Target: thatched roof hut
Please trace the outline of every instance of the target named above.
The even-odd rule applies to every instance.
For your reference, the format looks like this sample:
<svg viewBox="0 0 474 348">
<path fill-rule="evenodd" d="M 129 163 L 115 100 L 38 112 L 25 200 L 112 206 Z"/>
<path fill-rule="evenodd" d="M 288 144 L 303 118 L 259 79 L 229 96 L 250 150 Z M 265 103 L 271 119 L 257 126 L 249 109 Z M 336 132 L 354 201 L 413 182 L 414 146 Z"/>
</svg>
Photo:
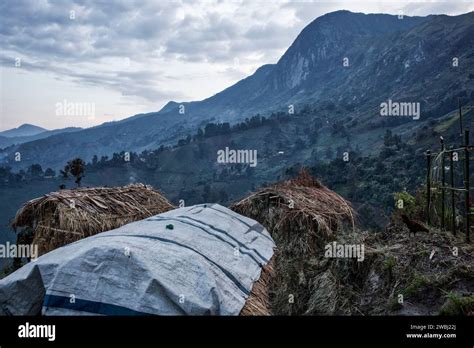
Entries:
<svg viewBox="0 0 474 348">
<path fill-rule="evenodd" d="M 89 236 L 116 228 L 128 223 L 146 218 L 175 208 L 161 193 L 150 186 L 139 184 L 135 184 L 122 187 L 104 187 L 69 189 L 50 193 L 30 201 L 23 205 L 17 213 L 12 223 L 12 227 L 16 230 L 20 228 L 33 228 L 33 244 L 38 245 L 39 254 L 41 255 L 59 247 Z"/>
<path fill-rule="evenodd" d="M 269 288 L 273 314 L 304 314 L 308 309 L 314 273 L 314 264 L 324 253 L 324 246 L 330 241 L 335 239 L 337 233 L 343 230 L 346 225 L 353 229 L 355 214 L 349 202 L 323 185 L 317 180 L 309 175 L 307 171 L 303 170 L 298 177 L 263 188 L 229 207 L 236 212 L 260 222 L 269 231 L 276 243 L 278 250 L 274 266 L 275 276 L 271 279 Z"/>
</svg>

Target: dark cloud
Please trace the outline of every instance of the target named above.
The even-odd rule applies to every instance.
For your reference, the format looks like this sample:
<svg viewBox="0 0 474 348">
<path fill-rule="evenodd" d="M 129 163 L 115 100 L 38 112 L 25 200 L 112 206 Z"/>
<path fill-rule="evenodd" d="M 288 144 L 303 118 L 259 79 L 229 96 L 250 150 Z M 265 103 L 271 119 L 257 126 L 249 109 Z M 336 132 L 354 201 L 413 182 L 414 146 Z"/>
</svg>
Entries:
<svg viewBox="0 0 474 348">
<path fill-rule="evenodd" d="M 205 11 L 195 11 L 189 2 L 173 1 L 118 0 L 112 1 L 74 0 L 69 1 L 57 0 L 18 0 L 1 2 L 0 7 L 0 43 L 2 47 L 2 65 L 10 66 L 16 57 L 22 57 L 23 69 L 47 71 L 69 77 L 83 84 L 106 85 L 128 95 L 136 94 L 149 100 L 173 94 L 173 99 L 179 98 L 182 94 L 160 89 L 156 61 L 160 60 L 233 64 L 234 57 L 267 49 L 279 50 L 277 36 L 271 37 L 271 28 L 267 27 L 257 38 L 257 29 L 247 30 L 262 18 L 253 18 L 244 24 L 228 15 L 223 15 L 213 10 L 211 2 L 197 3 Z M 109 73 L 113 66 L 100 66 L 98 62 L 108 59 L 129 59 L 140 72 L 124 72 L 117 65 L 115 74 Z M 160 73 L 167 73 L 165 67 Z M 231 77 L 238 76 L 233 72 Z M 74 16 L 71 20 L 71 10 Z M 265 41 L 264 35 L 269 35 Z"/>
<path fill-rule="evenodd" d="M 58 75 L 65 76 L 84 84 L 107 86 L 119 91 L 124 95 L 136 95 L 152 101 L 171 98 L 183 97 L 183 94 L 160 89 L 158 84 L 161 76 L 155 71 L 123 72 L 122 66 L 102 66 L 97 62 L 109 58 L 120 58 L 144 64 L 156 48 L 154 44 L 162 40 L 175 16 L 176 6 L 170 6 L 170 2 L 162 3 L 139 1 L 88 1 L 84 0 L 68 1 L 32 1 L 19 0 L 0 2 L 0 43 L 2 50 L 0 60 L 3 66 L 13 66 L 16 57 L 22 58 L 22 68 L 27 70 L 48 71 Z"/>
<path fill-rule="evenodd" d="M 182 94 L 167 89 L 165 75 L 179 78 L 180 71 L 171 71 L 168 63 L 177 61 L 220 64 L 219 69 L 231 79 L 241 75 L 242 69 L 233 67 L 236 57 L 244 64 L 259 64 L 274 63 L 304 27 L 318 16 L 326 12 L 344 8 L 345 2 L 300 1 L 296 2 L 232 1 L 199 2 L 185 1 L 105 0 L 7 0 L 0 2 L 0 43 L 2 50 L 0 58 L 3 65 L 10 66 L 16 57 L 22 57 L 24 69 L 47 71 L 71 78 L 81 83 L 107 86 L 127 95 L 138 95 L 149 100 L 166 97 L 172 94 L 175 100 Z M 430 6 L 437 10 L 450 10 L 446 3 L 405 5 L 407 11 L 424 12 Z M 128 58 L 132 63 L 133 69 L 126 69 L 118 62 Z M 76 18 L 69 18 L 72 10 Z"/>
</svg>

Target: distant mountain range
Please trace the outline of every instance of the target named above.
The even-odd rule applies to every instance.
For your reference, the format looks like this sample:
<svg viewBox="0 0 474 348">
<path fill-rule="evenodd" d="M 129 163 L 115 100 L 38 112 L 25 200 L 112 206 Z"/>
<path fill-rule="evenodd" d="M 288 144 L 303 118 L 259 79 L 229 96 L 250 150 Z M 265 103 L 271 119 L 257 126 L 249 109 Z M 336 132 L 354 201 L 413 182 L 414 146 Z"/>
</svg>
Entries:
<svg viewBox="0 0 474 348">
<path fill-rule="evenodd" d="M 35 135 L 46 131 L 48 130 L 34 125 L 28 124 L 24 124 L 16 128 L 0 132 L 0 136 L 5 137 L 11 138 L 12 137 L 23 137 Z"/>
<path fill-rule="evenodd" d="M 410 134 L 426 124 L 409 118 L 389 119 L 379 116 L 380 104 L 388 100 L 421 103 L 421 121 L 439 117 L 456 108 L 459 97 L 466 101 L 474 99 L 474 12 L 456 16 L 399 17 L 385 14 L 366 14 L 338 11 L 317 18 L 306 27 L 276 64 L 262 66 L 252 75 L 208 99 L 194 102 L 170 102 L 159 112 L 137 115 L 124 120 L 73 132 L 65 132 L 7 147 L 0 154 L 1 161 L 14 167 L 24 167 L 36 163 L 55 168 L 62 167 L 67 160 L 78 156 L 88 161 L 95 155 L 109 155 L 114 152 L 153 149 L 163 144 L 174 144 L 180 138 L 192 133 L 210 121 L 236 123 L 258 113 L 265 116 L 277 111 L 288 112 L 290 107 L 298 111 L 309 105 L 314 109 L 329 111 L 327 123 L 341 122 L 347 125 L 349 132 L 357 119 L 357 133 L 366 132 L 366 138 L 380 137 L 378 130 L 381 126 L 407 124 L 406 129 Z M 13 162 L 13 154 L 18 151 L 22 154 L 22 162 Z"/>
<path fill-rule="evenodd" d="M 1 132 L 0 133 L 0 148 L 4 148 L 8 147 L 12 145 L 18 145 L 23 143 L 30 142 L 40 139 L 46 138 L 53 135 L 64 133 L 68 133 L 77 131 L 82 130 L 82 128 L 76 127 L 70 127 L 61 129 L 51 130 L 44 129 L 44 128 L 29 124 L 24 124 L 19 127 Z"/>
</svg>

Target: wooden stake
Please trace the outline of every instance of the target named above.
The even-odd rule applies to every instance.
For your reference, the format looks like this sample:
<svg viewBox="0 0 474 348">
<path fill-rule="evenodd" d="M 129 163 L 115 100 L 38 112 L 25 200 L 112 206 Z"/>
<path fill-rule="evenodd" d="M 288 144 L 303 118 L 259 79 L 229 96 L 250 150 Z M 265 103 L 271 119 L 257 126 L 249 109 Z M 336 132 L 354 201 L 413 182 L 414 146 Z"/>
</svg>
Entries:
<svg viewBox="0 0 474 348">
<path fill-rule="evenodd" d="M 426 179 L 427 185 L 427 199 L 426 208 L 427 220 L 427 224 L 430 225 L 430 210 L 431 190 L 431 177 L 430 173 L 431 159 L 431 154 L 430 150 L 426 150 L 427 166 L 427 174 Z"/>
<path fill-rule="evenodd" d="M 464 175 L 465 197 L 465 202 L 466 212 L 465 219 L 466 227 L 465 225 L 466 231 L 466 242 L 470 242 L 470 213 L 471 215 L 470 208 L 470 181 L 469 183 L 470 178 L 469 165 L 469 131 L 467 128 L 464 132 L 464 145 L 465 149 L 464 150 L 465 154 L 464 159 Z"/>
<path fill-rule="evenodd" d="M 455 213 L 455 201 L 454 180 L 454 161 L 453 156 L 454 158 L 454 152 L 452 151 L 450 153 L 450 177 L 451 195 L 452 223 L 452 231 L 453 235 L 456 235 L 456 231 L 455 218 L 456 214 Z M 451 145 L 451 151 L 453 148 Z"/>
</svg>

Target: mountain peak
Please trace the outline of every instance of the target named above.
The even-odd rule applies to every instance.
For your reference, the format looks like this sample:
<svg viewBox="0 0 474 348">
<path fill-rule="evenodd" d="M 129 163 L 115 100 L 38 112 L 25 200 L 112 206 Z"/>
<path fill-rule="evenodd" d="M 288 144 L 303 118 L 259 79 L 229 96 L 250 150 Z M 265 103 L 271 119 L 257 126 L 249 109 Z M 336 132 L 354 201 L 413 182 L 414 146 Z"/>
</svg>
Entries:
<svg viewBox="0 0 474 348">
<path fill-rule="evenodd" d="M 30 124 L 26 123 L 16 128 L 0 132 L 0 136 L 9 137 L 30 136 L 38 134 L 47 131 L 47 129 L 37 126 Z"/>
<path fill-rule="evenodd" d="M 47 130 L 41 127 L 37 126 L 36 126 L 32 124 L 26 123 L 23 124 L 16 128 L 17 129 L 36 129 Z"/>
<path fill-rule="evenodd" d="M 300 36 L 317 29 L 326 28 L 330 26 L 333 30 L 334 26 L 338 31 L 353 35 L 355 34 L 360 35 L 376 35 L 383 34 L 410 29 L 414 26 L 420 24 L 433 16 L 420 17 L 418 16 L 406 16 L 400 17 L 397 15 L 377 13 L 371 13 L 367 14 L 345 10 L 338 10 L 340 11 L 331 12 L 317 18 L 304 28 Z"/>
<path fill-rule="evenodd" d="M 271 81 L 272 91 L 280 91 L 294 88 L 309 80 L 327 79 L 327 76 L 315 76 L 323 71 L 328 71 L 336 66 L 336 62 L 340 62 L 342 58 L 356 46 L 362 46 L 370 42 L 407 31 L 430 20 L 432 17 L 414 17 L 404 16 L 401 20 L 397 15 L 381 14 L 372 14 L 356 13 L 343 10 L 329 13 L 317 18 L 305 27 L 278 62 L 276 70 L 278 76 Z"/>
<path fill-rule="evenodd" d="M 166 112 L 175 109 L 179 104 L 177 102 L 173 101 L 169 101 L 159 112 Z"/>
</svg>

